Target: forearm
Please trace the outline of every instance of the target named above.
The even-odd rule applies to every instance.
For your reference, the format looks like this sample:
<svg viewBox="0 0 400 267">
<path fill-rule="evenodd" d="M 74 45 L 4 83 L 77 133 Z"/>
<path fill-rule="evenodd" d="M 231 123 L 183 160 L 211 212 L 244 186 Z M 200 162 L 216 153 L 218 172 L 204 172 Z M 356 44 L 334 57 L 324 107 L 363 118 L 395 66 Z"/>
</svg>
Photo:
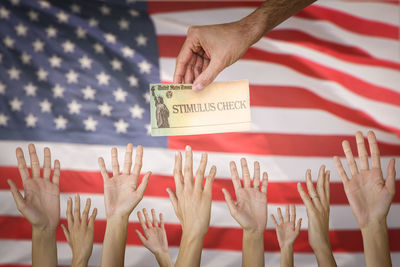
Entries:
<svg viewBox="0 0 400 267">
<path fill-rule="evenodd" d="M 361 229 L 363 241 L 364 248 L 365 266 L 368 267 L 378 266 L 387 267 L 392 266 L 390 254 L 388 233 L 387 228 L 386 222 L 381 223 L 373 223 Z"/>
<path fill-rule="evenodd" d="M 176 263 L 175 264 L 176 267 L 180 267 L 193 266 L 193 267 L 200 266 L 202 249 L 203 245 L 204 236 L 200 235 L 196 235 L 190 234 L 190 235 L 183 233 L 181 240 L 180 247 Z"/>
<path fill-rule="evenodd" d="M 88 263 L 89 259 L 78 259 L 73 256 L 71 267 L 87 267 L 88 265 Z"/>
<path fill-rule="evenodd" d="M 293 245 L 288 245 L 281 248 L 281 253 L 280 266 L 283 267 L 293 267 L 294 256 L 293 255 Z"/>
<path fill-rule="evenodd" d="M 326 245 L 320 245 L 317 247 L 313 248 L 314 253 L 316 257 L 317 261 L 319 267 L 337 267 L 336 262 L 334 258 L 330 244 Z"/>
<path fill-rule="evenodd" d="M 47 230 L 32 228 L 32 267 L 53 267 L 57 266 L 57 252 L 56 237 L 56 233 L 55 229 L 53 230 Z"/>
<path fill-rule="evenodd" d="M 101 266 L 107 267 L 110 266 L 119 266 L 123 267 L 124 265 L 125 248 L 126 244 L 128 225 L 128 217 L 121 217 L 117 218 L 107 219 L 107 223 L 105 235 L 103 243 L 101 263 Z"/>
<path fill-rule="evenodd" d="M 264 238 L 263 233 L 254 232 L 250 232 L 243 230 L 243 234 L 242 257 L 242 267 L 264 267 Z"/>
<path fill-rule="evenodd" d="M 161 252 L 159 253 L 155 253 L 155 256 L 158 263 L 160 267 L 173 267 L 174 265 L 168 252 Z"/>
</svg>

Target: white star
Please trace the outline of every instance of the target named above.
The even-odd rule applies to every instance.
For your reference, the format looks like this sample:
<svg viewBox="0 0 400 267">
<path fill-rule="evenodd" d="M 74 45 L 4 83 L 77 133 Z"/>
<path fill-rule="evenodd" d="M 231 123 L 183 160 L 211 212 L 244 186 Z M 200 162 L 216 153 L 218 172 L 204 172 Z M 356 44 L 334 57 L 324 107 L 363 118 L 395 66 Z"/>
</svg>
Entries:
<svg viewBox="0 0 400 267">
<path fill-rule="evenodd" d="M 90 100 L 94 100 L 95 95 L 96 91 L 88 85 L 89 86 L 87 86 L 83 89 L 81 90 L 84 96 L 83 96 L 85 100 L 92 99 Z"/>
<path fill-rule="evenodd" d="M 109 83 L 110 76 L 105 73 L 106 72 L 102 72 L 96 76 L 99 85 L 108 85 Z"/>
<path fill-rule="evenodd" d="M 39 82 L 40 81 L 46 81 L 48 76 L 48 72 L 46 71 L 42 68 L 41 68 L 37 71 L 36 75 L 37 74 Z"/>
<path fill-rule="evenodd" d="M 20 76 L 20 70 L 19 70 L 14 67 L 13 67 L 9 69 L 8 72 L 9 78 L 12 80 L 19 80 Z"/>
<path fill-rule="evenodd" d="M 131 16 L 135 17 L 139 16 L 140 13 L 134 9 L 130 9 L 129 12 Z"/>
<path fill-rule="evenodd" d="M 39 103 L 41 110 L 42 113 L 50 113 L 51 111 L 52 104 L 46 99 L 45 99 Z"/>
<path fill-rule="evenodd" d="M 146 124 L 145 127 L 148 135 L 152 134 L 151 133 L 151 124 Z"/>
<path fill-rule="evenodd" d="M 62 129 L 66 129 L 66 126 L 68 122 L 68 120 L 64 118 L 64 117 L 60 115 L 61 116 L 59 116 L 55 119 L 54 120 L 55 125 L 56 123 L 56 128 L 57 130 Z"/>
<path fill-rule="evenodd" d="M 62 23 L 68 23 L 69 17 L 69 15 L 63 11 L 59 11 L 56 16 L 57 17 L 59 22 Z"/>
<path fill-rule="evenodd" d="M 24 88 L 25 92 L 27 96 L 36 96 L 36 92 L 37 88 L 34 84 L 31 83 L 27 84 Z"/>
<path fill-rule="evenodd" d="M 105 102 L 104 101 L 102 105 L 98 105 L 98 109 L 100 110 L 100 114 L 103 116 L 111 116 L 111 112 L 113 108 Z"/>
<path fill-rule="evenodd" d="M 0 18 L 3 19 L 8 19 L 10 14 L 9 11 L 10 10 L 8 10 L 3 7 L 1 7 L 0 10 Z"/>
<path fill-rule="evenodd" d="M 129 21 L 124 18 L 122 18 L 118 23 L 121 30 L 128 30 L 129 28 Z"/>
<path fill-rule="evenodd" d="M 58 84 L 56 84 L 52 89 L 54 99 L 55 98 L 62 98 L 64 93 L 65 89 Z"/>
<path fill-rule="evenodd" d="M 150 64 L 145 60 L 141 61 L 138 65 L 139 69 L 140 69 L 140 73 L 145 73 L 150 74 L 151 68 L 151 64 Z"/>
<path fill-rule="evenodd" d="M 115 58 L 110 62 L 112 66 L 113 71 L 114 70 L 121 70 L 122 68 L 122 62 Z"/>
<path fill-rule="evenodd" d="M 11 4 L 15 6 L 16 6 L 20 4 L 20 0 L 10 0 Z"/>
<path fill-rule="evenodd" d="M 70 7 L 71 11 L 74 13 L 79 13 L 81 12 L 81 8 L 80 6 L 76 4 L 72 4 Z"/>
<path fill-rule="evenodd" d="M 131 86 L 133 87 L 138 86 L 138 79 L 133 75 L 132 75 L 128 77 L 128 81 L 130 85 Z"/>
<path fill-rule="evenodd" d="M 16 111 L 21 111 L 21 109 L 23 102 L 21 101 L 16 97 L 14 97 L 9 103 L 11 107 L 11 110 Z"/>
<path fill-rule="evenodd" d="M 128 126 L 129 128 L 129 124 L 127 123 L 122 119 L 121 118 L 118 122 L 114 122 L 114 126 L 117 133 L 126 133 L 127 131 Z"/>
<path fill-rule="evenodd" d="M 125 102 L 127 95 L 128 95 L 126 91 L 125 91 L 120 88 L 116 89 L 118 90 L 114 90 L 113 94 L 116 102 Z"/>
<path fill-rule="evenodd" d="M 150 96 L 149 92 L 147 92 L 143 94 L 143 96 L 145 100 L 146 103 L 150 103 Z"/>
<path fill-rule="evenodd" d="M 29 127 L 34 128 L 36 125 L 38 118 L 31 113 L 29 115 L 25 117 L 26 127 Z"/>
<path fill-rule="evenodd" d="M 30 64 L 31 60 L 31 56 L 25 52 L 24 51 L 21 55 L 21 60 L 23 64 Z"/>
<path fill-rule="evenodd" d="M 129 47 L 127 46 L 126 46 L 121 49 L 121 50 L 123 54 L 124 57 L 131 58 L 134 56 L 135 51 Z"/>
<path fill-rule="evenodd" d="M 51 25 L 48 27 L 47 27 L 45 31 L 46 31 L 47 35 L 49 38 L 56 37 L 57 35 L 57 29 Z"/>
<path fill-rule="evenodd" d="M 5 113 L 0 113 L 0 126 L 7 126 L 8 124 L 9 117 L 4 114 Z"/>
<path fill-rule="evenodd" d="M 28 13 L 28 15 L 31 21 L 38 21 L 39 14 L 36 12 L 32 10 L 31 9 Z"/>
<path fill-rule="evenodd" d="M 87 34 L 85 30 L 81 27 L 79 26 L 76 30 L 76 34 L 79 39 L 83 39 L 86 38 L 86 34 Z"/>
<path fill-rule="evenodd" d="M 86 55 L 82 57 L 79 60 L 80 63 L 82 68 L 85 69 L 91 69 L 92 60 L 88 57 Z"/>
<path fill-rule="evenodd" d="M 90 18 L 89 21 L 89 26 L 92 27 L 96 27 L 98 25 L 98 21 L 94 18 Z"/>
<path fill-rule="evenodd" d="M 70 42 L 72 41 L 66 40 L 68 41 L 65 41 L 62 45 L 65 53 L 73 53 L 74 51 L 75 46 L 74 43 Z"/>
<path fill-rule="evenodd" d="M 0 94 L 4 95 L 6 90 L 6 85 L 4 83 L 0 82 Z"/>
<path fill-rule="evenodd" d="M 80 110 L 82 106 L 83 105 L 79 104 L 76 100 L 74 100 L 68 104 L 69 113 L 72 114 L 80 114 Z"/>
<path fill-rule="evenodd" d="M 49 62 L 51 66 L 51 67 L 56 68 L 56 67 L 60 67 L 62 62 L 62 59 L 56 55 L 53 55 L 50 59 L 49 57 Z"/>
<path fill-rule="evenodd" d="M 6 36 L 3 40 L 4 45 L 9 48 L 14 48 L 14 46 L 15 40 L 8 36 Z"/>
<path fill-rule="evenodd" d="M 35 52 L 43 52 L 44 47 L 44 43 L 38 39 L 36 39 L 32 44 Z"/>
<path fill-rule="evenodd" d="M 100 8 L 101 13 L 104 15 L 110 15 L 111 11 L 111 9 L 105 5 L 102 5 Z"/>
<path fill-rule="evenodd" d="M 136 37 L 136 41 L 138 46 L 146 46 L 147 44 L 147 37 L 146 37 L 142 34 L 140 34 L 140 35 Z"/>
<path fill-rule="evenodd" d="M 94 48 L 96 53 L 100 53 L 100 54 L 104 53 L 104 48 L 101 44 L 97 43 L 93 46 Z"/>
<path fill-rule="evenodd" d="M 134 106 L 129 109 L 129 110 L 131 113 L 132 118 L 137 118 L 142 119 L 143 115 L 143 114 L 145 111 L 144 109 L 139 106 L 140 105 L 135 104 Z"/>
<path fill-rule="evenodd" d="M 84 120 L 83 122 L 85 125 L 85 130 L 88 131 L 95 131 L 98 123 L 99 122 L 95 120 L 90 116 L 89 115 L 88 119 Z"/>
<path fill-rule="evenodd" d="M 15 25 L 15 29 L 18 36 L 26 36 L 28 29 L 28 28 L 21 23 L 19 23 L 16 27 Z"/>
<path fill-rule="evenodd" d="M 106 42 L 114 44 L 116 43 L 116 39 L 115 35 L 114 35 L 110 33 L 106 33 L 105 35 L 104 33 L 104 37 L 106 41 Z"/>
<path fill-rule="evenodd" d="M 38 2 L 42 9 L 43 7 L 45 9 L 46 8 L 50 8 L 51 6 L 49 2 L 44 0 L 41 0 Z"/>
<path fill-rule="evenodd" d="M 67 83 L 77 83 L 78 81 L 79 74 L 74 71 L 75 70 L 70 70 L 66 75 Z"/>
</svg>

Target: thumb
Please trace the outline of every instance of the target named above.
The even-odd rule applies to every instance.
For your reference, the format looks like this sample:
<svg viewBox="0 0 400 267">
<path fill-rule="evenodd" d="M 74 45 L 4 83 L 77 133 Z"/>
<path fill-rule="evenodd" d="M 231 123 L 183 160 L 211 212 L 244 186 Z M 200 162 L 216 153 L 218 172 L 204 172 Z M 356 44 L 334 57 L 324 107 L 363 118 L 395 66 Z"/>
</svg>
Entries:
<svg viewBox="0 0 400 267">
<path fill-rule="evenodd" d="M 192 89 L 196 91 L 199 91 L 203 89 L 214 81 L 216 77 L 226 66 L 223 65 L 221 60 L 216 60 L 215 58 L 211 58 L 210 62 L 206 69 L 195 79 Z"/>
</svg>

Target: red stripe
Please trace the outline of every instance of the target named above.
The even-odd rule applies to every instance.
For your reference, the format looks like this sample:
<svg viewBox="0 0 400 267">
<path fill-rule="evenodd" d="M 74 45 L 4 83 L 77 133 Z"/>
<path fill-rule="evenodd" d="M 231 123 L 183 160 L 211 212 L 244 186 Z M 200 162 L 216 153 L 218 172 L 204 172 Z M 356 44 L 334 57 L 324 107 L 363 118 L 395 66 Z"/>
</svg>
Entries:
<svg viewBox="0 0 400 267">
<path fill-rule="evenodd" d="M 242 251 L 242 230 L 238 228 L 228 228 L 210 227 L 205 239 L 203 247 L 207 249 L 218 249 Z M 27 240 L 31 239 L 31 226 L 27 220 L 21 217 L 0 216 L 0 239 L 8 239 Z M 330 232 L 330 238 L 333 252 L 363 252 L 361 233 L 357 230 L 336 230 Z M 180 225 L 172 224 L 166 224 L 165 226 L 167 233 L 169 246 L 179 246 L 181 235 L 181 229 Z M 264 247 L 266 252 L 279 252 L 280 250 L 277 242 L 276 235 L 274 230 L 266 230 L 264 234 Z M 307 231 L 302 229 L 294 245 L 294 251 L 308 253 L 313 251 L 308 243 Z M 106 220 L 96 220 L 95 225 L 94 242 L 99 244 L 103 242 L 106 225 Z M 129 223 L 127 241 L 127 245 L 141 245 L 140 241 L 134 231 L 136 229 L 141 229 L 139 223 Z M 400 229 L 389 229 L 390 245 L 391 252 L 400 251 L 400 242 L 396 242 L 400 239 Z M 57 230 L 57 241 L 66 242 L 63 232 L 60 226 Z M 64 218 L 60 223 L 67 224 Z M 10 229 L 18 229 L 18 231 L 10 231 Z"/>
<path fill-rule="evenodd" d="M 338 26 L 347 30 L 361 34 L 372 36 L 387 38 L 398 40 L 399 36 L 399 27 L 395 26 L 385 23 L 371 20 L 354 16 L 348 13 L 343 12 L 332 8 L 328 8 L 315 5 L 310 5 L 310 6 L 296 14 L 296 18 L 297 17 L 321 21 L 328 21 L 337 25 Z"/>
<path fill-rule="evenodd" d="M 98 172 L 81 171 L 61 170 L 60 189 L 62 193 L 76 193 L 103 194 L 103 184 L 101 176 Z M 294 182 L 269 182 L 268 187 L 268 202 L 275 204 L 284 204 L 288 203 L 299 204 L 303 204 L 301 199 L 298 194 L 297 189 L 297 181 L 304 181 L 302 173 L 297 177 L 293 177 Z M 150 181 L 145 193 L 145 196 L 169 198 L 166 192 L 166 188 L 175 188 L 174 181 L 172 176 L 165 176 L 154 174 L 150 177 Z M 22 184 L 17 167 L 0 167 L 0 190 L 9 190 L 7 179 L 12 179 L 17 185 L 20 190 L 24 190 Z M 212 195 L 214 201 L 224 201 L 224 197 L 222 193 L 222 188 L 226 188 L 234 197 L 234 190 L 230 179 L 217 178 L 214 182 Z M 349 205 L 341 182 L 331 182 L 330 184 L 331 198 L 331 205 Z M 392 203 L 400 203 L 400 194 L 396 194 Z M 396 191 L 400 193 L 400 181 L 396 180 Z"/>
</svg>

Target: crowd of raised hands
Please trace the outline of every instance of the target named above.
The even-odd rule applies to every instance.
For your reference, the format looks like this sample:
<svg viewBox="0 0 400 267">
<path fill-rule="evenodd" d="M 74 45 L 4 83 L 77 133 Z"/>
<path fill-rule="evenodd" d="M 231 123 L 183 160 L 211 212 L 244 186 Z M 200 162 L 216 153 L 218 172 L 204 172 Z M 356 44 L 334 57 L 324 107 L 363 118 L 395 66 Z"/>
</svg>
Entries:
<svg viewBox="0 0 400 267">
<path fill-rule="evenodd" d="M 173 173 L 176 189 L 167 188 L 171 203 L 183 229 L 178 256 L 174 264 L 169 254 L 167 237 L 162 213 L 158 214 L 154 209 L 137 211 L 137 216 L 142 229 L 136 229 L 136 233 L 145 247 L 153 253 L 160 266 L 200 266 L 203 241 L 209 227 L 212 203 L 212 188 L 217 169 L 214 165 L 206 175 L 207 153 L 202 154 L 198 169 L 193 173 L 193 155 L 191 148 L 186 146 L 184 163 L 180 152 L 176 152 Z M 362 133 L 358 132 L 356 137 L 359 160 L 359 167 L 354 158 L 348 140 L 342 143 L 350 173 L 346 173 L 339 158 L 334 156 L 334 162 L 353 213 L 361 229 L 366 266 L 391 266 L 391 262 L 386 219 L 395 191 L 395 163 L 393 158 L 389 163 L 386 179 L 382 175 L 379 150 L 374 132 L 368 132 L 368 140 L 371 157 L 371 166 Z M 57 266 L 56 230 L 59 225 L 60 213 L 60 162 L 55 159 L 53 173 L 51 165 L 51 156 L 49 148 L 44 148 L 44 159 L 42 175 L 35 147 L 32 143 L 28 148 L 32 175 L 30 175 L 22 149 L 17 147 L 16 153 L 19 172 L 23 183 L 24 195 L 22 195 L 13 181 L 8 180 L 17 208 L 32 225 L 32 266 Z M 147 172 L 140 180 L 143 154 L 143 147 L 137 146 L 135 159 L 132 163 L 133 145 L 127 144 L 122 170 L 119 164 L 116 147 L 111 150 L 112 160 L 112 177 L 110 177 L 103 158 L 99 158 L 99 165 L 104 184 L 104 200 L 107 222 L 102 249 L 101 266 L 113 267 L 124 266 L 124 260 L 129 217 L 144 195 L 151 173 Z M 243 229 L 242 258 L 242 266 L 264 266 L 264 241 L 264 233 L 268 220 L 267 197 L 268 176 L 266 172 L 261 173 L 259 162 L 254 162 L 254 175 L 250 174 L 247 161 L 243 158 L 241 162 L 241 176 L 234 161 L 229 163 L 235 196 L 231 195 L 226 188 L 222 189 L 230 213 Z M 330 199 L 330 172 L 321 165 L 315 187 L 312 180 L 311 170 L 307 170 L 305 177 L 306 191 L 300 182 L 296 188 L 306 208 L 308 220 L 308 241 L 315 254 L 319 266 L 336 266 L 330 243 L 329 233 Z M 93 249 L 94 227 L 97 209 L 91 209 L 91 200 L 87 199 L 82 213 L 79 194 L 74 199 L 68 198 L 66 214 L 67 225 L 61 225 L 66 239 L 72 250 L 72 266 L 87 266 Z M 275 216 L 271 214 L 281 252 L 281 266 L 294 266 L 293 245 L 300 232 L 302 218 L 296 219 L 296 206 L 286 204 L 284 214 L 279 207 Z"/>
</svg>

